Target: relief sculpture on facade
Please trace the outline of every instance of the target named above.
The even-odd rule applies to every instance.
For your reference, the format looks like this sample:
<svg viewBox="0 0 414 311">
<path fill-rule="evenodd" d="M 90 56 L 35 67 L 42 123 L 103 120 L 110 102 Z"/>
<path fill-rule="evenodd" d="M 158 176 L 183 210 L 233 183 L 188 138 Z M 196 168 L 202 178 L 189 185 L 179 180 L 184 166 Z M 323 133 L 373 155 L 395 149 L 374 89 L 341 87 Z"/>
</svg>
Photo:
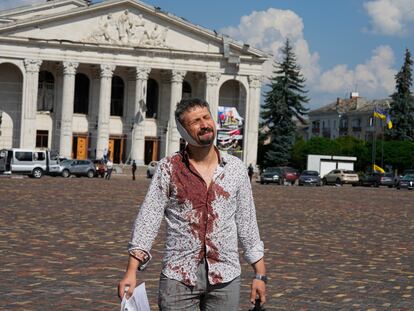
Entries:
<svg viewBox="0 0 414 311">
<path fill-rule="evenodd" d="M 144 20 L 142 14 L 136 15 L 130 14 L 128 10 L 126 10 L 117 17 L 110 13 L 107 15 L 100 18 L 98 28 L 86 39 L 82 41 L 86 42 L 105 43 L 134 46 L 166 47 L 166 38 L 169 28 L 167 27 L 162 27 Z"/>
</svg>

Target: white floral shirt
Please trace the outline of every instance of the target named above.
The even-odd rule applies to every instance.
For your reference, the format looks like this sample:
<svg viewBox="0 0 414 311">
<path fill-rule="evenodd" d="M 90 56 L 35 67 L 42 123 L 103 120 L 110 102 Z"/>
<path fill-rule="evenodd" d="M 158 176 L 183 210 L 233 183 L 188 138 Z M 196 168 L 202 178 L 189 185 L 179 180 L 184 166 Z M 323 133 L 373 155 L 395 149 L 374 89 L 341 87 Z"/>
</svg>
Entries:
<svg viewBox="0 0 414 311">
<path fill-rule="evenodd" d="M 210 284 L 219 284 L 229 282 L 240 275 L 241 271 L 239 259 L 238 244 L 239 240 L 243 250 L 243 256 L 249 264 L 255 263 L 264 256 L 264 247 L 259 235 L 250 181 L 243 163 L 236 157 L 225 154 L 221 154 L 216 150 L 221 160 L 214 172 L 213 179 L 208 188 L 206 184 L 194 167 L 190 164 L 186 151 L 165 158 L 160 161 L 146 196 L 134 224 L 131 241 L 128 250 L 132 255 L 144 251 L 147 255 L 147 259 L 139 269 L 144 269 L 151 257 L 150 250 L 164 216 L 166 220 L 167 231 L 162 273 L 169 278 L 182 282 L 187 285 L 194 286 L 197 280 L 196 274 L 199 263 L 205 257 L 208 267 L 208 278 Z"/>
</svg>

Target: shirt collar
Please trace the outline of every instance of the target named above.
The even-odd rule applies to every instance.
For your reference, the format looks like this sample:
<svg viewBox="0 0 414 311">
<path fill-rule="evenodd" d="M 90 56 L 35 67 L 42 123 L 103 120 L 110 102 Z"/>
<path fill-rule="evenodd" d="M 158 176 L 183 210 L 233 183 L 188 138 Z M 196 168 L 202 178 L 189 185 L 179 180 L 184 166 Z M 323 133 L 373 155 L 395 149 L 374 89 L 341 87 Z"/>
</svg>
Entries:
<svg viewBox="0 0 414 311">
<path fill-rule="evenodd" d="M 224 156 L 216 146 L 214 144 L 214 149 L 218 157 L 219 161 L 219 165 L 220 167 L 224 167 L 227 163 L 227 161 Z M 185 148 L 181 151 L 180 152 L 182 159 L 182 160 L 189 168 L 189 160 L 188 147 L 188 143 Z"/>
</svg>

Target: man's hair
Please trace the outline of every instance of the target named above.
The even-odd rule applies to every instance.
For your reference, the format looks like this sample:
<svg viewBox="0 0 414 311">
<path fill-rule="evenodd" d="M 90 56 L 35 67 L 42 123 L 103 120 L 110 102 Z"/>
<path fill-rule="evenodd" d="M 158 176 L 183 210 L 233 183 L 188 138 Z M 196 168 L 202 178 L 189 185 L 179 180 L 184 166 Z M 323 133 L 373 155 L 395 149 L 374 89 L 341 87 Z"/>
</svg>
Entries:
<svg viewBox="0 0 414 311">
<path fill-rule="evenodd" d="M 182 99 L 177 105 L 175 112 L 175 118 L 182 122 L 182 115 L 187 111 L 195 107 L 204 107 L 208 109 L 210 112 L 210 108 L 209 105 L 205 100 L 198 98 L 191 98 L 187 99 Z"/>
</svg>

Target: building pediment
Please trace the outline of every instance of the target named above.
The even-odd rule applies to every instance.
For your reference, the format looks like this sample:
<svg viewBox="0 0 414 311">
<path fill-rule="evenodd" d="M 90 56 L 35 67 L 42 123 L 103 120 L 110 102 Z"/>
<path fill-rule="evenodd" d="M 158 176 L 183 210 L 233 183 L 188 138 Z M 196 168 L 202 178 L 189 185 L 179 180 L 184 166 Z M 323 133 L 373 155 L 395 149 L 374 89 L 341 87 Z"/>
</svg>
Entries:
<svg viewBox="0 0 414 311">
<path fill-rule="evenodd" d="M 187 21 L 155 8 L 133 0 L 126 0 L 116 1 L 110 0 L 84 7 L 79 7 L 63 12 L 20 20 L 0 25 L 0 36 L 6 36 L 10 38 L 22 38 L 34 41 L 41 41 L 43 45 L 48 41 L 81 44 L 101 45 L 119 47 L 134 47 L 167 49 L 201 53 L 221 53 L 225 52 L 223 41 L 227 42 L 227 48 L 232 55 L 247 55 L 266 59 L 266 54 L 260 51 L 239 44 L 231 40 L 223 40 L 223 37 L 214 32 L 192 24 Z"/>
</svg>

